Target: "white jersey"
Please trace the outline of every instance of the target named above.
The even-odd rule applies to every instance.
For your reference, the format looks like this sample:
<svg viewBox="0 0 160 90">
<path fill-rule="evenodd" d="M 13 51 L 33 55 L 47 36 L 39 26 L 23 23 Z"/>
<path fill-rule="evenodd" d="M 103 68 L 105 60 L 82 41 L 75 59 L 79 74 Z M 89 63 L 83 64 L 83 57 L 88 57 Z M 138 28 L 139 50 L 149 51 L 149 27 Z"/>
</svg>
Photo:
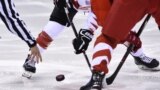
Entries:
<svg viewBox="0 0 160 90">
<path fill-rule="evenodd" d="M 98 25 L 96 17 L 94 13 L 90 11 L 87 18 L 83 28 L 84 29 L 92 30 L 94 33 L 95 29 L 96 31 L 97 29 L 99 25 Z"/>
<path fill-rule="evenodd" d="M 91 5 L 90 0 L 77 0 L 78 4 L 79 4 L 79 8 L 78 9 L 83 11 L 86 12 L 86 11 L 89 12 L 86 22 L 83 28 L 84 29 L 88 29 L 93 31 L 94 32 L 98 27 L 98 23 L 97 23 L 95 14 L 91 11 Z"/>
<path fill-rule="evenodd" d="M 90 0 L 73 0 L 73 5 L 75 5 L 76 9 L 86 11 L 90 11 L 91 7 Z M 78 6 L 77 7 L 77 5 L 78 5 Z"/>
</svg>

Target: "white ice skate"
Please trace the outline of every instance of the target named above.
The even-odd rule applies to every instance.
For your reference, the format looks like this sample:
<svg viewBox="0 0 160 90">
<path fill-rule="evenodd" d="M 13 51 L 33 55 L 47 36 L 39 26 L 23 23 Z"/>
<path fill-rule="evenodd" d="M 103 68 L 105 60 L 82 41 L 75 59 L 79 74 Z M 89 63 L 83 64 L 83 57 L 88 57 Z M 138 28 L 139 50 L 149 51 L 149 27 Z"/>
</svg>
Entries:
<svg viewBox="0 0 160 90">
<path fill-rule="evenodd" d="M 142 70 L 155 71 L 160 71 L 159 65 L 159 61 L 153 58 L 151 58 L 145 55 L 143 55 L 139 57 L 134 57 L 135 61 L 135 63 L 138 67 L 139 68 Z"/>
</svg>

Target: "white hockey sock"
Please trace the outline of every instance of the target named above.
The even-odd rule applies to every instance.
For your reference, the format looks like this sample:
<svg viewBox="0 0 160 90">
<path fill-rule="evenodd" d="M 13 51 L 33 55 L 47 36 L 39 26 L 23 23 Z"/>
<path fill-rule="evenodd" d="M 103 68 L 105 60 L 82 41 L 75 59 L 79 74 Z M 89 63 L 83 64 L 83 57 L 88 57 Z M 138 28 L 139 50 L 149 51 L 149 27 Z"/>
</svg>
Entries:
<svg viewBox="0 0 160 90">
<path fill-rule="evenodd" d="M 140 49 L 139 49 L 135 52 L 131 52 L 132 55 L 136 57 L 140 57 L 140 56 L 144 55 L 143 50 L 141 47 Z"/>
</svg>

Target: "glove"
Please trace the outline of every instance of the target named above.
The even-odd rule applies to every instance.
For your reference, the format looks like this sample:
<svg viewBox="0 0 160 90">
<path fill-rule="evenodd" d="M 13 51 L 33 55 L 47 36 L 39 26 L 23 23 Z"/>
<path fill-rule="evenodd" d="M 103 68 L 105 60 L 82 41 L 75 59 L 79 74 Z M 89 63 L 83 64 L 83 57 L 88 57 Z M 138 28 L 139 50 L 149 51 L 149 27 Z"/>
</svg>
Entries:
<svg viewBox="0 0 160 90">
<path fill-rule="evenodd" d="M 126 39 L 121 42 L 124 43 L 125 41 L 129 42 L 129 43 L 134 45 L 134 47 L 132 51 L 136 52 L 140 47 L 141 49 L 142 43 L 139 37 L 137 37 L 136 33 L 132 31 L 130 31 Z"/>
<path fill-rule="evenodd" d="M 53 0 L 54 5 L 59 8 L 61 9 L 65 7 L 66 7 L 66 0 Z"/>
<path fill-rule="evenodd" d="M 75 53 L 78 54 L 79 54 L 87 50 L 89 44 L 93 37 L 93 32 L 89 31 L 91 30 L 81 29 L 79 32 L 79 34 L 77 38 L 73 39 L 73 42 L 72 43 L 75 50 Z"/>
</svg>

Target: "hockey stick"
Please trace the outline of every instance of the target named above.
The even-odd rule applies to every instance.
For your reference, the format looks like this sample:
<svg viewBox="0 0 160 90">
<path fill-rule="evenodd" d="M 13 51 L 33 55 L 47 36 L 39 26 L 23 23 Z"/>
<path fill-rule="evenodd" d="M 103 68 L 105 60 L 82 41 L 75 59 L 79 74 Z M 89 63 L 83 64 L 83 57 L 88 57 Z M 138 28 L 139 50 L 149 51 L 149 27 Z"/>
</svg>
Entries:
<svg viewBox="0 0 160 90">
<path fill-rule="evenodd" d="M 78 38 L 78 34 L 76 29 L 75 26 L 71 20 L 69 16 L 69 10 L 68 12 L 69 6 L 67 1 L 66 3 L 66 7 L 63 9 L 65 9 L 65 13 L 67 17 L 68 21 L 70 24 L 76 37 L 77 38 Z M 87 55 L 85 51 L 84 50 L 83 54 L 88 65 L 91 72 L 92 72 L 91 68 L 91 64 L 90 63 Z"/>
<path fill-rule="evenodd" d="M 133 44 L 130 44 L 129 47 L 128 47 L 126 52 L 120 62 L 118 66 L 115 71 L 110 77 L 106 78 L 106 81 L 107 85 L 108 85 L 112 84 L 117 75 L 125 61 L 126 61 L 126 59 L 130 53 L 134 46 Z M 149 20 L 151 16 L 152 15 L 148 14 L 141 26 L 138 32 L 137 31 L 137 36 L 138 38 L 141 34 L 144 28 Z"/>
</svg>

